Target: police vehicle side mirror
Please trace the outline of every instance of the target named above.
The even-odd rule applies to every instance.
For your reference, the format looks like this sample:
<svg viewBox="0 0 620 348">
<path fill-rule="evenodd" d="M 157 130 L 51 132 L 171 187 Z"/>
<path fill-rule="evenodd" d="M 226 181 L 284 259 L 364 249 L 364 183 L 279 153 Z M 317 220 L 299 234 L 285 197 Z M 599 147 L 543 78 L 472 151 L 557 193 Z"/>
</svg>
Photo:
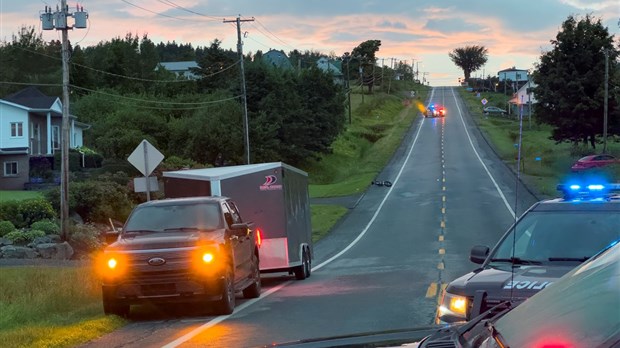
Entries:
<svg viewBox="0 0 620 348">
<path fill-rule="evenodd" d="M 471 249 L 470 256 L 470 261 L 477 264 L 481 264 L 484 262 L 488 255 L 490 250 L 488 246 L 480 245 L 476 245 Z"/>
</svg>

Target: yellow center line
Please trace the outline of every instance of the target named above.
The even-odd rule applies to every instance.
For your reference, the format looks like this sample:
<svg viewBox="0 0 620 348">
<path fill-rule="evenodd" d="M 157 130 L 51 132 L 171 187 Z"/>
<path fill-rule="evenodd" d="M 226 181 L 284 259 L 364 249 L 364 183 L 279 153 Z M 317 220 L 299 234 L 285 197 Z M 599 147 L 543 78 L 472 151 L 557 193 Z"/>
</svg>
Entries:
<svg viewBox="0 0 620 348">
<path fill-rule="evenodd" d="M 431 298 L 437 295 L 437 291 L 438 287 L 437 283 L 433 282 L 429 285 L 429 286 L 426 293 L 426 298 Z"/>
</svg>

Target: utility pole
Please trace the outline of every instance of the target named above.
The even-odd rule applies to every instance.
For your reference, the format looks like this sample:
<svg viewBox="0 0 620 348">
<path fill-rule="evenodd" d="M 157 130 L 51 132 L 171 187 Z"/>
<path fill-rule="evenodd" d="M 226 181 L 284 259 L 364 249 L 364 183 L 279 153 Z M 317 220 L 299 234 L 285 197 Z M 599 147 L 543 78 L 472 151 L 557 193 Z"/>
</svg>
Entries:
<svg viewBox="0 0 620 348">
<path fill-rule="evenodd" d="M 385 67 L 384 62 L 384 58 L 381 58 L 381 83 L 383 86 L 384 76 L 384 69 Z M 389 92 L 388 93 L 389 95 Z"/>
<path fill-rule="evenodd" d="M 604 98 L 604 118 L 603 141 L 603 153 L 606 153 L 607 149 L 607 139 L 608 117 L 608 89 L 609 69 L 609 65 L 608 60 L 609 56 L 609 52 L 606 48 L 604 51 L 605 55 L 605 65 Z"/>
<path fill-rule="evenodd" d="M 247 107 L 247 98 L 244 67 L 243 44 L 241 38 L 241 22 L 251 22 L 255 20 L 253 17 L 250 19 L 241 19 L 239 14 L 235 20 L 223 20 L 224 23 L 236 23 L 237 32 L 238 40 L 237 47 L 240 63 L 241 83 L 242 87 L 243 101 L 243 110 L 244 114 L 243 118 L 245 137 L 245 146 L 246 164 L 250 164 L 250 155 L 249 132 L 248 116 Z"/>
<path fill-rule="evenodd" d="M 391 66 L 392 74 L 391 72 L 388 84 L 388 89 L 387 93 L 390 94 L 391 86 L 392 79 L 394 78 L 394 59 L 396 58 L 390 58 L 391 60 Z"/>
<path fill-rule="evenodd" d="M 65 0 L 61 0 L 61 6 L 53 13 L 51 7 L 45 7 L 45 11 L 40 16 L 43 30 L 51 30 L 55 29 L 61 31 L 62 49 L 62 88 L 63 92 L 62 103 L 61 149 L 61 173 L 60 206 L 61 238 L 66 241 L 68 237 L 69 221 L 69 153 L 70 143 L 69 120 L 70 116 L 69 111 L 69 55 L 68 30 L 75 28 L 81 29 L 86 28 L 86 22 L 88 15 L 83 9 L 83 7 L 77 7 L 74 13 L 70 12 Z M 69 26 L 67 21 L 68 17 L 74 17 L 75 21 L 74 27 Z"/>
</svg>

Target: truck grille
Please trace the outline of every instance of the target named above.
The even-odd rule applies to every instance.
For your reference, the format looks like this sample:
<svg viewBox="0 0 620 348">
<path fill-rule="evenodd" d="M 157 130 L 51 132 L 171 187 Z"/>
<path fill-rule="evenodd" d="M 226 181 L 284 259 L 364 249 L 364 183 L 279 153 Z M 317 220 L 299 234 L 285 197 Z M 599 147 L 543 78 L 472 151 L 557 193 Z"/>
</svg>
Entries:
<svg viewBox="0 0 620 348">
<path fill-rule="evenodd" d="M 176 280 L 183 280 L 187 279 L 191 276 L 192 256 L 192 251 L 185 248 L 178 251 L 159 251 L 155 250 L 151 252 L 137 253 L 128 253 L 129 272 L 127 280 L 139 282 L 173 282 Z M 165 260 L 164 264 L 158 265 L 153 265 L 149 264 L 149 259 L 158 258 Z"/>
</svg>

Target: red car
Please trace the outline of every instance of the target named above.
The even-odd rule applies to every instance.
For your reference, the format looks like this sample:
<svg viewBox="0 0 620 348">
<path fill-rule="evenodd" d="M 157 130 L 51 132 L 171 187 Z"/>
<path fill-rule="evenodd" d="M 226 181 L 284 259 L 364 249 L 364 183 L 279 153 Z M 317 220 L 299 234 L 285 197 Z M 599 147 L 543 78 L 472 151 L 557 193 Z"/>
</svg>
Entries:
<svg viewBox="0 0 620 348">
<path fill-rule="evenodd" d="M 593 168 L 601 167 L 613 164 L 620 164 L 620 160 L 611 155 L 603 154 L 601 155 L 592 155 L 586 156 L 578 160 L 571 168 L 572 171 L 581 171 Z"/>
</svg>

